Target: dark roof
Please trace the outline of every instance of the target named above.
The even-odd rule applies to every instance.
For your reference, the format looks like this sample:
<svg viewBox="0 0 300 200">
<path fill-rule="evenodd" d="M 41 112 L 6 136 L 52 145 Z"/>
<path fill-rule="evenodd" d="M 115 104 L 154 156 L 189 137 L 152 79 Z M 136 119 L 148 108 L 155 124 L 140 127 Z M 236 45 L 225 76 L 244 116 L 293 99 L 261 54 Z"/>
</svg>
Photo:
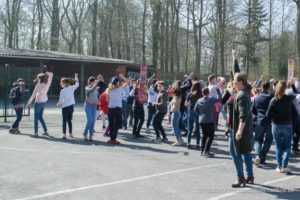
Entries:
<svg viewBox="0 0 300 200">
<path fill-rule="evenodd" d="M 135 63 L 131 61 L 123 60 L 119 59 L 107 58 L 94 56 L 75 54 L 53 51 L 34 50 L 16 49 L 4 48 L 0 48 L 0 58 L 12 58 L 29 59 L 46 60 L 67 61 L 85 62 L 96 63 L 103 63 L 122 64 L 126 64 L 135 65 Z"/>
</svg>

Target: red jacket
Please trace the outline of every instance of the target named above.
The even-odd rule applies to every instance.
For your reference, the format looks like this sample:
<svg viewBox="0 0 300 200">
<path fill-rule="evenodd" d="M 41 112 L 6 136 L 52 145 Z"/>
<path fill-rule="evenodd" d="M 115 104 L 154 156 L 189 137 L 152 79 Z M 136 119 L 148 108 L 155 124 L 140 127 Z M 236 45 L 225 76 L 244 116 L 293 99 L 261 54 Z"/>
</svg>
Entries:
<svg viewBox="0 0 300 200">
<path fill-rule="evenodd" d="M 104 113 L 104 114 L 108 115 L 108 103 L 106 99 L 107 95 L 106 92 L 103 92 L 100 96 L 99 107 Z"/>
</svg>

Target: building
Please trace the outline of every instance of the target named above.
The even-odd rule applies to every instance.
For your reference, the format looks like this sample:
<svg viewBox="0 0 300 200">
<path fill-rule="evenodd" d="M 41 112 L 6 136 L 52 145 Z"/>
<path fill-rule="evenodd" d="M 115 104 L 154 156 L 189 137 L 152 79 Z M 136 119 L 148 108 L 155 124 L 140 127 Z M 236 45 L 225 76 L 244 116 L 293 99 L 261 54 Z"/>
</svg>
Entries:
<svg viewBox="0 0 300 200">
<path fill-rule="evenodd" d="M 48 70 L 54 73 L 53 83 L 49 91 L 49 96 L 58 96 L 60 88 L 59 84 L 61 77 L 73 77 L 74 73 L 79 73 L 80 83 L 80 87 L 76 94 L 82 99 L 84 98 L 84 87 L 89 76 L 96 76 L 101 73 L 108 83 L 111 77 L 120 73 L 129 76 L 139 77 L 139 65 L 131 61 L 116 59 L 84 55 L 73 54 L 61 52 L 32 50 L 12 49 L 5 49 L 0 49 L 0 69 L 2 72 L 0 76 L 0 87 L 1 91 L 5 91 L 3 87 L 6 85 L 10 84 L 19 77 L 24 77 L 31 92 L 34 86 L 32 81 L 38 73 Z M 149 68 L 149 74 L 154 72 L 157 70 Z"/>
</svg>

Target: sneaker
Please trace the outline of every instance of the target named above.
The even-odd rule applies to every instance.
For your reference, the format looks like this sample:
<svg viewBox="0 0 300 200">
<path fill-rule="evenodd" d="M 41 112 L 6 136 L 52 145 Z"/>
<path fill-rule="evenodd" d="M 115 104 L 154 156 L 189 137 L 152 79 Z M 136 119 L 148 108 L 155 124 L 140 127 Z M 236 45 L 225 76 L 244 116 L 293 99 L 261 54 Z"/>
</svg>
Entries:
<svg viewBox="0 0 300 200">
<path fill-rule="evenodd" d="M 153 140 L 156 142 L 161 142 L 163 140 L 159 137 L 157 137 Z"/>
<path fill-rule="evenodd" d="M 148 133 L 150 133 L 150 131 L 151 133 L 150 128 L 146 128 L 145 132 Z"/>
<path fill-rule="evenodd" d="M 164 138 L 160 141 L 163 142 L 168 142 L 168 139 L 166 138 Z"/>
<path fill-rule="evenodd" d="M 38 137 L 38 133 L 34 133 L 34 137 Z"/>
<path fill-rule="evenodd" d="M 49 133 L 47 131 L 42 134 L 44 136 L 49 136 Z"/>
<path fill-rule="evenodd" d="M 256 156 L 255 160 L 254 161 L 254 165 L 257 167 L 259 167 L 261 162 L 261 158 L 260 160 L 259 156 Z"/>
<path fill-rule="evenodd" d="M 289 168 L 285 167 L 283 168 L 281 168 L 281 173 L 286 173 L 287 174 L 291 173 L 291 170 Z"/>
<path fill-rule="evenodd" d="M 73 139 L 74 137 L 71 132 L 68 136 L 69 138 Z"/>
<path fill-rule="evenodd" d="M 198 145 L 196 145 L 196 149 L 199 150 L 200 150 L 200 146 Z"/>
<path fill-rule="evenodd" d="M 16 133 L 15 132 L 15 129 L 11 128 L 10 130 L 9 128 L 9 133 L 12 134 Z"/>
<path fill-rule="evenodd" d="M 93 134 L 89 134 L 89 139 L 87 140 L 92 141 L 93 141 Z"/>
<path fill-rule="evenodd" d="M 19 129 L 15 129 L 15 134 L 21 134 L 21 131 Z"/>
<path fill-rule="evenodd" d="M 270 164 L 269 164 L 265 162 L 261 162 L 259 166 L 262 168 L 270 168 L 271 167 Z"/>
<path fill-rule="evenodd" d="M 87 135 L 85 133 L 84 136 L 84 141 L 88 141 Z"/>
<path fill-rule="evenodd" d="M 191 144 L 187 144 L 187 149 L 192 149 L 192 145 Z"/>
<path fill-rule="evenodd" d="M 66 136 L 66 134 L 63 134 L 61 137 L 61 139 L 67 139 Z"/>
<path fill-rule="evenodd" d="M 173 146 L 182 146 L 182 143 L 180 142 L 176 142 L 171 145 Z"/>
<path fill-rule="evenodd" d="M 117 145 L 121 144 L 119 141 L 115 140 L 110 140 L 107 142 L 113 145 Z"/>
<path fill-rule="evenodd" d="M 214 157 L 214 154 L 210 152 L 202 152 L 201 155 L 202 156 L 212 158 L 210 157 Z"/>
</svg>

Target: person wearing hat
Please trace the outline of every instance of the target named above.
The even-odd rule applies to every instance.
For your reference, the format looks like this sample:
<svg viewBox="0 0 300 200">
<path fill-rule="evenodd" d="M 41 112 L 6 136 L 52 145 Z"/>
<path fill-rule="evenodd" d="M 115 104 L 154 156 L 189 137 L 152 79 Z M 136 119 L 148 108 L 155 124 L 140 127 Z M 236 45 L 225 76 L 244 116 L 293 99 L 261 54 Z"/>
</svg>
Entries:
<svg viewBox="0 0 300 200">
<path fill-rule="evenodd" d="M 115 139 L 117 139 L 117 137 L 118 131 L 122 122 L 122 98 L 123 88 L 128 86 L 128 80 L 122 74 L 118 76 L 120 77 L 113 77 L 108 87 L 107 97 L 108 105 L 108 115 L 110 134 L 110 140 L 107 142 L 114 145 L 117 145 L 121 143 Z M 122 86 L 120 82 L 119 78 L 125 82 Z"/>
</svg>

